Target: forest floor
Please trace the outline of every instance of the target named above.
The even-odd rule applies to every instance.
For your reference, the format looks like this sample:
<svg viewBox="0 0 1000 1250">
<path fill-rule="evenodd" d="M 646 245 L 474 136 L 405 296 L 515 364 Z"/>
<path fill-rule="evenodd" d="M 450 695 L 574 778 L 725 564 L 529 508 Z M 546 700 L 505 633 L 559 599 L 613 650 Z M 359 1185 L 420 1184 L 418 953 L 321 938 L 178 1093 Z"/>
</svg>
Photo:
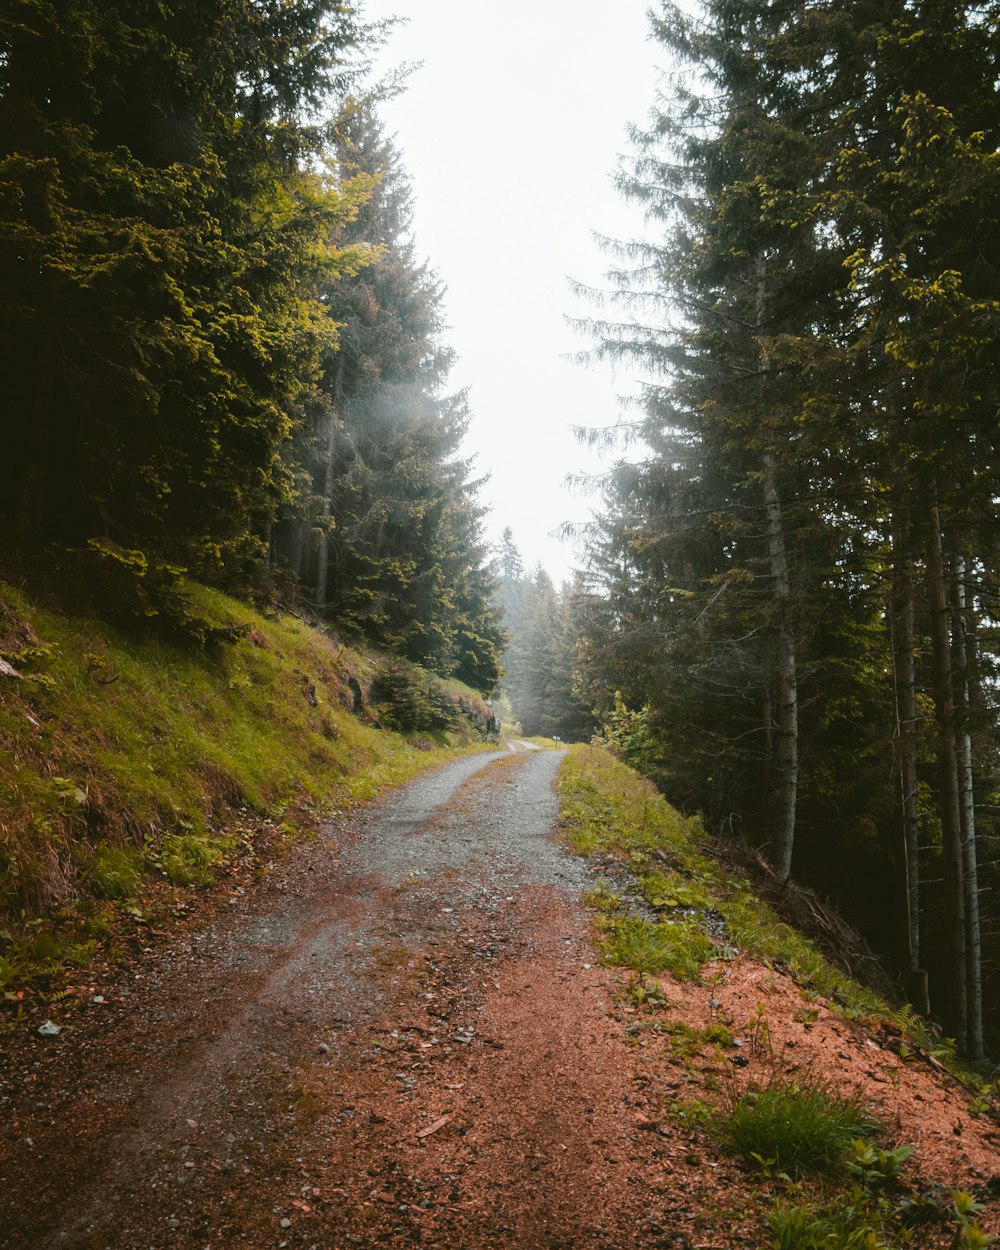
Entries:
<svg viewBox="0 0 1000 1250">
<path fill-rule="evenodd" d="M 704 1079 L 666 1034 L 652 1030 L 622 993 L 627 974 L 602 965 L 591 914 L 581 899 L 599 868 L 564 849 L 553 835 L 559 812 L 553 787 L 562 752 L 520 751 L 465 757 L 302 844 L 258 882 L 236 880 L 171 932 L 152 934 L 130 964 L 88 974 L 57 1034 L 42 1036 L 33 1025 L 6 1036 L 0 1080 L 0 1245 L 6 1250 L 161 1250 L 419 1245 L 444 1250 L 643 1250 L 654 1247 L 694 1250 L 771 1245 L 764 1223 L 778 1184 L 750 1177 L 740 1161 L 714 1150 L 701 1129 L 667 1113 Z M 921 1183 L 980 1188 L 985 1226 L 999 1231 L 997 1124 L 973 1113 L 955 1080 L 923 1063 L 905 1063 L 860 1026 L 816 1009 L 803 1013 L 801 996 L 785 973 L 747 959 L 727 962 L 713 981 L 670 986 L 676 1021 L 700 1027 L 724 1005 L 732 1018 L 749 1019 L 764 1001 L 783 1057 L 870 1094 L 917 1154 Z"/>
</svg>

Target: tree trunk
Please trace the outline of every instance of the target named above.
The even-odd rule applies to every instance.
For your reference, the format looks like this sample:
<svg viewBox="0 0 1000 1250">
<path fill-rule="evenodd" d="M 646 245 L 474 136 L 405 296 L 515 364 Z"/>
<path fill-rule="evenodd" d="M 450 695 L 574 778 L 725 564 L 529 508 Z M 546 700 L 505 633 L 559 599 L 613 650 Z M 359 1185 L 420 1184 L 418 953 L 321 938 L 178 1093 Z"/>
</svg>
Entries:
<svg viewBox="0 0 1000 1250">
<path fill-rule="evenodd" d="M 317 571 L 314 606 L 321 616 L 326 616 L 329 559 L 329 525 L 332 509 L 332 497 L 334 481 L 334 458 L 335 454 L 337 421 L 335 409 L 331 406 L 328 414 L 327 449 L 321 510 L 320 515 L 320 528 Z"/>
<path fill-rule="evenodd" d="M 950 642 L 948 593 L 939 508 L 931 508 L 927 567 L 933 678 L 941 785 L 940 798 L 944 879 L 944 907 L 947 995 L 946 1026 L 954 1035 L 963 1054 L 967 1048 L 968 1004 L 966 970 L 965 903 L 962 827 L 954 693 Z"/>
<path fill-rule="evenodd" d="M 329 561 L 330 525 L 332 514 L 332 497 L 334 488 L 336 439 L 338 424 L 337 412 L 341 404 L 343 393 L 344 356 L 342 347 L 339 354 L 333 390 L 333 399 L 328 414 L 327 447 L 320 519 L 320 532 L 314 606 L 322 617 L 326 616 Z"/>
<path fill-rule="evenodd" d="M 907 955 L 907 993 L 915 1009 L 922 1014 L 930 1015 L 927 975 L 921 968 L 921 921 L 919 857 L 919 820 L 916 736 L 918 722 L 916 699 L 914 601 L 912 569 L 906 524 L 899 509 L 893 516 L 893 581 L 889 616 L 896 716 L 895 751 L 901 790 L 901 816 Z"/>
<path fill-rule="evenodd" d="M 952 598 L 953 606 L 952 655 L 956 712 L 956 746 L 962 849 L 967 1012 L 966 1053 L 973 1060 L 982 1059 L 984 1052 L 982 1008 L 982 966 L 972 742 L 970 720 L 972 683 L 969 639 L 973 626 L 966 583 L 966 566 L 963 556 L 956 555 L 953 559 Z"/>
<path fill-rule="evenodd" d="M 796 653 L 794 632 L 791 619 L 791 588 L 775 462 L 768 452 L 763 457 L 763 480 L 769 565 L 772 582 L 772 591 L 778 611 L 778 623 L 774 707 L 775 728 L 773 763 L 769 810 L 769 860 L 783 881 L 790 876 L 793 850 L 798 786 L 798 713 Z"/>
<path fill-rule="evenodd" d="M 772 597 L 777 610 L 777 631 L 772 714 L 774 728 L 767 810 L 768 858 L 781 880 L 789 879 L 793 855 L 799 769 L 798 756 L 798 700 L 796 650 L 791 608 L 791 585 L 776 460 L 770 451 L 762 454 L 762 479 L 768 559 Z M 769 393 L 771 362 L 766 334 L 767 320 L 768 281 L 765 258 L 761 255 L 757 262 L 757 284 L 755 302 L 755 320 L 760 351 L 759 378 L 761 418 L 764 422 L 771 400 Z"/>
</svg>

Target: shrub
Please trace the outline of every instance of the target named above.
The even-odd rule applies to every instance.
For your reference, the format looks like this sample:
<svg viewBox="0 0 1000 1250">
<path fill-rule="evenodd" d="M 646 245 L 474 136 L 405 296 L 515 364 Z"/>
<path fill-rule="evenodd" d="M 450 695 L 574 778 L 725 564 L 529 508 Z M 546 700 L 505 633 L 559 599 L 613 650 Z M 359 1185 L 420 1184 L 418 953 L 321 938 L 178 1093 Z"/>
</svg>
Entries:
<svg viewBox="0 0 1000 1250">
<path fill-rule="evenodd" d="M 164 838 L 158 857 L 161 868 L 172 884 L 179 886 L 208 886 L 214 881 L 216 874 L 215 870 L 224 862 L 227 845 L 226 840 L 209 838 L 195 833 L 170 834 Z"/>
<path fill-rule="evenodd" d="M 371 701 L 383 726 L 404 734 L 427 733 L 440 733 L 454 727 L 457 717 L 457 709 L 454 701 L 425 674 L 404 662 L 389 660 L 379 665 L 372 677 Z"/>
<path fill-rule="evenodd" d="M 136 848 L 128 846 L 116 847 L 101 844 L 96 849 L 89 873 L 93 890 L 98 895 L 108 899 L 125 900 L 132 898 L 139 892 L 142 875 L 142 855 Z"/>
</svg>

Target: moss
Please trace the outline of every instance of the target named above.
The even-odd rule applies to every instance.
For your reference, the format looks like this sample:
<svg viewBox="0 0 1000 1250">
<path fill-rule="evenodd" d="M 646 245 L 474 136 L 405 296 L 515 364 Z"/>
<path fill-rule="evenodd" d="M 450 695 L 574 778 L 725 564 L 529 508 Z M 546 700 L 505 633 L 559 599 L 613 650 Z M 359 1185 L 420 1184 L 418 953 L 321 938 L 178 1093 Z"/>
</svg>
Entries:
<svg viewBox="0 0 1000 1250">
<path fill-rule="evenodd" d="M 802 987 L 825 997 L 837 1011 L 859 1019 L 892 1015 L 891 1008 L 878 996 L 852 980 L 826 960 L 807 939 L 786 924 L 751 892 L 750 883 L 727 876 L 709 853 L 700 820 L 685 817 L 672 808 L 652 784 L 598 746 L 572 746 L 560 775 L 561 817 L 566 841 L 581 854 L 592 855 L 601 852 L 616 857 L 646 904 L 659 912 L 680 912 L 690 929 L 697 932 L 699 912 L 718 911 L 725 925 L 727 947 L 718 950 L 720 957 L 736 948 L 765 961 L 787 968 Z M 696 955 L 703 962 L 713 952 Z M 622 950 L 621 962 L 632 966 Z"/>
<path fill-rule="evenodd" d="M 140 897 L 153 872 L 185 888 L 208 885 L 235 848 L 227 828 L 242 807 L 276 818 L 304 804 L 316 811 L 342 810 L 451 757 L 444 740 L 425 750 L 346 707 L 342 693 L 351 678 L 368 684 L 376 661 L 290 616 L 263 617 L 245 604 L 191 582 L 184 585 L 185 603 L 204 628 L 197 639 L 120 629 L 91 615 L 69 615 L 41 606 L 7 583 L 0 582 L 0 654 L 24 675 L 0 682 L 0 844 L 0 914 L 23 946 L 26 921 L 93 897 L 129 902 Z M 466 708 L 483 705 L 477 694 L 452 682 L 439 699 L 461 698 Z M 455 734 L 452 740 L 467 745 L 471 734 Z"/>
</svg>

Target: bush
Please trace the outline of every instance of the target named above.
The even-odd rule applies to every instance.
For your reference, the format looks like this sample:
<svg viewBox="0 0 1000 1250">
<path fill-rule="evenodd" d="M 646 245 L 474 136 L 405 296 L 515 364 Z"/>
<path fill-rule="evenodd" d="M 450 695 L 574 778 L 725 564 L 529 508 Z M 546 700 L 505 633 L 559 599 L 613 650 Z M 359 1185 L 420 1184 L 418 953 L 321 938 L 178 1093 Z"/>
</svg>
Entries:
<svg viewBox="0 0 1000 1250">
<path fill-rule="evenodd" d="M 606 746 L 624 762 L 646 776 L 653 776 L 659 761 L 658 746 L 651 723 L 651 714 L 648 705 L 637 711 L 630 710 L 625 704 L 620 692 L 616 691 L 613 709 L 606 714 L 599 733 L 594 740 L 596 744 Z"/>
<path fill-rule="evenodd" d="M 224 862 L 227 850 L 231 844 L 226 839 L 213 839 L 196 833 L 170 834 L 164 838 L 158 857 L 161 868 L 172 884 L 178 886 L 208 886 L 215 880 L 217 868 Z"/>
<path fill-rule="evenodd" d="M 89 873 L 94 894 L 108 899 L 123 900 L 131 899 L 137 895 L 141 884 L 143 857 L 137 849 L 129 846 L 114 847 L 102 843 L 96 849 Z"/>
<path fill-rule="evenodd" d="M 456 726 L 457 711 L 454 701 L 426 675 L 403 662 L 390 660 L 380 665 L 372 676 L 371 701 L 383 726 L 402 734 L 441 733 Z"/>
</svg>

